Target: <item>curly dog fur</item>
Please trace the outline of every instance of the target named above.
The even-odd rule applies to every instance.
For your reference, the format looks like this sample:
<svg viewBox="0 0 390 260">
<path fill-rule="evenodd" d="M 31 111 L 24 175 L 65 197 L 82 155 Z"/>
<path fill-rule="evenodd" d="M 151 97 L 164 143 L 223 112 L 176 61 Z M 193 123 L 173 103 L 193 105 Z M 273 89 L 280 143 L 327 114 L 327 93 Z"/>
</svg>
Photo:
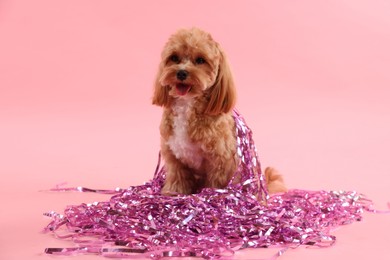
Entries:
<svg viewBox="0 0 390 260">
<path fill-rule="evenodd" d="M 161 152 L 167 172 L 167 176 L 162 190 L 163 194 L 189 194 L 199 192 L 203 187 L 222 188 L 227 185 L 238 165 L 236 150 L 235 124 L 232 114 L 236 99 L 236 94 L 233 78 L 226 57 L 219 44 L 212 39 L 211 35 L 197 28 L 181 29 L 170 37 L 163 50 L 160 64 L 156 79 L 152 103 L 164 108 L 163 114 L 160 126 L 161 142 Z M 281 177 L 271 167 L 266 172 L 270 192 L 280 192 L 286 190 Z M 272 189 L 272 183 L 277 183 L 276 187 Z"/>
</svg>

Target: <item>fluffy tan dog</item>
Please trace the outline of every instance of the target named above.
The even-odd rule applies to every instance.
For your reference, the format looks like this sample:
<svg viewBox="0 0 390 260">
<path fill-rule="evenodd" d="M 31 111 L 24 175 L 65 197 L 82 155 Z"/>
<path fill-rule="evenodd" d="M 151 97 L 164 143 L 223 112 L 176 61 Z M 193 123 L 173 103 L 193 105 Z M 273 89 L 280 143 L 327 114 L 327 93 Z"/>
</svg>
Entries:
<svg viewBox="0 0 390 260">
<path fill-rule="evenodd" d="M 164 107 L 163 117 L 160 125 L 161 141 L 161 152 L 167 172 L 166 180 L 161 192 L 165 194 L 172 194 L 176 193 L 189 194 L 199 192 L 203 187 L 220 188 L 225 188 L 237 168 L 237 163 L 235 125 L 232 113 L 236 98 L 234 82 L 224 53 L 217 42 L 212 39 L 211 35 L 197 28 L 180 30 L 170 37 L 162 52 L 162 58 L 156 79 L 153 100 L 153 104 Z M 271 168 L 267 168 L 265 172 L 270 192 L 281 192 L 286 190 L 281 176 Z"/>
</svg>

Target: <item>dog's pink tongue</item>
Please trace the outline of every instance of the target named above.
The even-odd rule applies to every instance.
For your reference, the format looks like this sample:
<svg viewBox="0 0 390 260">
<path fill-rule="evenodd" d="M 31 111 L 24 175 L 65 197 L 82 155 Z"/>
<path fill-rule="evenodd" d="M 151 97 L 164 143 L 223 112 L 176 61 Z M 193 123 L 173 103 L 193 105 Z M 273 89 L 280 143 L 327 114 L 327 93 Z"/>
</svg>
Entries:
<svg viewBox="0 0 390 260">
<path fill-rule="evenodd" d="M 191 87 L 190 85 L 182 83 L 178 83 L 176 86 L 176 87 L 178 94 L 183 96 L 187 94 L 189 91 Z"/>
</svg>

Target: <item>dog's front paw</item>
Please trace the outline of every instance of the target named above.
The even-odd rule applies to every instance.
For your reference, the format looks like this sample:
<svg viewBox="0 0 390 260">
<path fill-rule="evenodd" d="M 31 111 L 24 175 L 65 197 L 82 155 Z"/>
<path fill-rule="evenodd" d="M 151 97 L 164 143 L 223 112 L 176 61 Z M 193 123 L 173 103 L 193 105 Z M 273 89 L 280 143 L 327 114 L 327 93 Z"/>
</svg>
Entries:
<svg viewBox="0 0 390 260">
<path fill-rule="evenodd" d="M 178 192 L 174 191 L 171 190 L 168 186 L 169 185 L 164 185 L 162 189 L 161 190 L 161 194 L 167 196 L 174 196 L 178 195 Z"/>
<path fill-rule="evenodd" d="M 188 194 L 187 190 L 183 187 L 178 185 L 173 185 L 169 183 L 165 183 L 161 190 L 161 194 L 167 196 L 176 196 L 182 194 Z"/>
<path fill-rule="evenodd" d="M 163 186 L 161 190 L 161 194 L 163 195 L 170 196 L 183 195 L 187 195 L 192 193 L 192 189 L 190 188 L 189 183 L 185 182 L 180 182 L 182 183 L 177 182 L 173 183 L 166 182 Z"/>
</svg>

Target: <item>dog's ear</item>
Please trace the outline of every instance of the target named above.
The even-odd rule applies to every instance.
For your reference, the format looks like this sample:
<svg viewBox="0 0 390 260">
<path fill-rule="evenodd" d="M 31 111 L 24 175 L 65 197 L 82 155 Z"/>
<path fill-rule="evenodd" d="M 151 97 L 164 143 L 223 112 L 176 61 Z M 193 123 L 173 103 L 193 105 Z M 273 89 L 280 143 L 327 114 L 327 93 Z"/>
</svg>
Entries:
<svg viewBox="0 0 390 260">
<path fill-rule="evenodd" d="M 161 64 L 155 80 L 154 89 L 154 93 L 152 99 L 152 104 L 165 107 L 168 106 L 169 102 L 169 88 L 165 86 L 162 86 L 160 82 L 160 76 L 162 71 L 162 67 Z"/>
<path fill-rule="evenodd" d="M 221 50 L 220 52 L 221 54 L 220 59 L 219 70 L 217 78 L 215 84 L 210 88 L 209 92 L 209 96 L 210 100 L 204 112 L 211 115 L 217 115 L 221 113 L 226 113 L 231 111 L 234 107 L 236 99 L 236 93 L 233 78 L 227 61 L 226 56 Z"/>
</svg>

